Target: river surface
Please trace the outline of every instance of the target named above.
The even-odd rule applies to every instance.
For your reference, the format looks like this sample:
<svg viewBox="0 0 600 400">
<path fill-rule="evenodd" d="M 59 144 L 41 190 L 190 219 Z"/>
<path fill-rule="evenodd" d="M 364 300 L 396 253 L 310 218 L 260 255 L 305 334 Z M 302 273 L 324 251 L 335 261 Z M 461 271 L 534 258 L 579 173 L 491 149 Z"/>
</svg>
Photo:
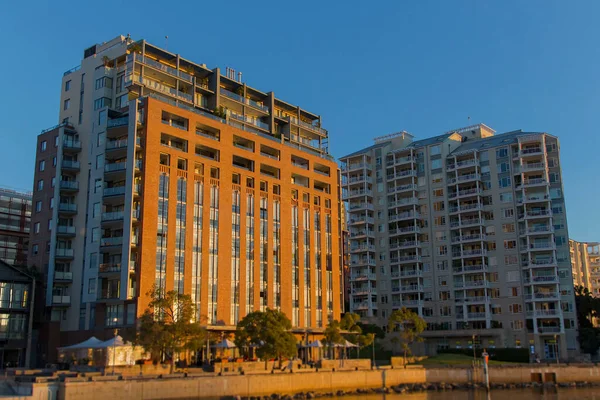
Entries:
<svg viewBox="0 0 600 400">
<path fill-rule="evenodd" d="M 600 387 L 593 387 L 591 388 L 571 388 L 567 389 L 559 388 L 550 388 L 546 389 L 538 388 L 500 390 L 493 390 L 488 393 L 484 390 L 462 390 L 433 392 L 426 392 L 407 394 L 389 394 L 381 395 L 377 394 L 355 395 L 339 397 L 338 399 L 345 400 L 450 400 L 600 400 Z"/>
</svg>

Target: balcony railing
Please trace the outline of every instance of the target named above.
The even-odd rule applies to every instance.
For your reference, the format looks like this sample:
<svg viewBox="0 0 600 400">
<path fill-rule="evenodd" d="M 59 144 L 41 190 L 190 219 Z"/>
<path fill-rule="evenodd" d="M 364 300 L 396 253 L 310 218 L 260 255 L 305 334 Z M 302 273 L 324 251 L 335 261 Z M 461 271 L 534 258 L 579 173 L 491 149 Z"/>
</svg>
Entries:
<svg viewBox="0 0 600 400">
<path fill-rule="evenodd" d="M 322 128 L 303 121 L 295 117 L 288 116 L 287 118 L 289 122 L 298 126 L 302 128 L 310 130 L 326 136 L 328 134 L 327 130 L 326 130 Z"/>
<path fill-rule="evenodd" d="M 73 276 L 72 272 L 59 271 L 55 271 L 54 274 L 54 279 L 57 280 L 62 280 L 71 281 Z"/>
<path fill-rule="evenodd" d="M 111 221 L 122 220 L 124 217 L 124 212 L 122 211 L 116 211 L 114 212 L 106 212 L 102 214 L 102 221 Z"/>
<path fill-rule="evenodd" d="M 63 160 L 61 164 L 63 169 L 80 169 L 80 162 L 71 160 Z"/>
<path fill-rule="evenodd" d="M 99 273 L 119 273 L 121 270 L 121 264 L 119 263 L 103 263 L 99 265 Z"/>
<path fill-rule="evenodd" d="M 482 241 L 487 239 L 487 235 L 483 234 L 475 234 L 473 235 L 468 235 L 456 236 L 451 239 L 452 242 L 455 243 L 463 241 Z"/>
<path fill-rule="evenodd" d="M 57 233 L 59 234 L 63 234 L 74 235 L 76 232 L 76 228 L 73 226 L 62 225 L 58 224 L 56 228 L 57 228 Z"/>
<path fill-rule="evenodd" d="M 123 195 L 125 192 L 125 186 L 118 186 L 114 187 L 107 187 L 103 189 L 103 196 L 108 196 Z"/>
<path fill-rule="evenodd" d="M 59 248 L 61 249 L 56 249 L 55 256 L 57 257 L 61 257 L 72 258 L 74 255 L 74 249 L 69 249 Z"/>
<path fill-rule="evenodd" d="M 105 169 L 104 167 L 105 172 L 111 172 L 122 171 L 126 170 L 127 164 L 126 162 L 118 162 L 116 163 L 111 163 L 105 164 Z"/>
<path fill-rule="evenodd" d="M 561 328 L 559 327 L 538 327 L 538 332 L 541 333 L 545 334 L 554 333 L 559 333 L 561 332 Z"/>
<path fill-rule="evenodd" d="M 107 127 L 109 128 L 113 128 L 121 126 L 125 126 L 128 125 L 129 121 L 129 117 L 122 117 L 114 119 L 109 119 L 107 123 Z"/>
<path fill-rule="evenodd" d="M 79 186 L 79 182 L 75 181 L 69 181 L 64 180 L 60 181 L 60 187 L 61 189 L 70 190 L 78 190 Z"/>
<path fill-rule="evenodd" d="M 106 150 L 110 150 L 117 149 L 126 148 L 128 143 L 127 139 L 123 139 L 119 140 L 112 140 L 107 142 L 106 145 Z"/>
<path fill-rule="evenodd" d="M 54 295 L 53 294 L 52 299 L 53 304 L 70 304 L 71 302 L 71 300 L 70 295 Z"/>
<path fill-rule="evenodd" d="M 101 246 L 114 246 L 121 245 L 123 241 L 123 237 L 121 236 L 117 236 L 113 237 L 107 237 L 101 238 L 100 245 Z"/>
<path fill-rule="evenodd" d="M 81 150 L 81 143 L 79 140 L 65 139 L 63 142 L 63 147 L 64 149 L 73 150 Z"/>
<path fill-rule="evenodd" d="M 537 293 L 529 294 L 525 294 L 524 296 L 526 300 L 550 300 L 559 299 L 559 293 L 557 292 L 539 292 Z"/>
<path fill-rule="evenodd" d="M 220 94 L 228 98 L 232 99 L 236 101 L 253 107 L 267 113 L 269 112 L 269 108 L 253 100 L 245 98 L 242 96 L 220 87 Z"/>
</svg>

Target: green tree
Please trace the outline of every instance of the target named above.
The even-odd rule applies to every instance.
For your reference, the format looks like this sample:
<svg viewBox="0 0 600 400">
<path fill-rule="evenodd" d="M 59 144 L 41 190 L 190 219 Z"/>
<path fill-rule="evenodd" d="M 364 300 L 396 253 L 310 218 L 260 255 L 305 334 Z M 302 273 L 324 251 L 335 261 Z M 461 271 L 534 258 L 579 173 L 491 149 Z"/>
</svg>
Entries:
<svg viewBox="0 0 600 400">
<path fill-rule="evenodd" d="M 341 344 L 345 340 L 341 334 L 340 322 L 336 320 L 331 319 L 328 324 L 324 331 L 324 340 L 328 348 L 330 355 L 333 354 L 333 359 L 335 359 L 335 353 L 334 349 L 336 344 Z"/>
<path fill-rule="evenodd" d="M 267 369 L 267 362 L 269 358 L 277 358 L 281 368 L 281 358 L 295 356 L 297 352 L 295 336 L 291 332 L 292 324 L 285 314 L 279 311 L 268 308 L 265 312 L 257 311 L 247 314 L 242 320 L 238 322 L 234 342 L 239 349 L 246 349 L 252 346 L 257 346 L 256 353 L 258 357 L 265 360 L 265 369 Z"/>
<path fill-rule="evenodd" d="M 581 350 L 585 353 L 596 354 L 600 346 L 600 329 L 594 326 L 594 320 L 600 316 L 600 299 L 593 296 L 591 292 L 586 288 L 582 286 L 575 286 L 575 302 L 578 320 L 578 339 Z"/>
<path fill-rule="evenodd" d="M 398 331 L 398 335 L 392 339 L 395 343 L 399 342 L 404 355 L 404 362 L 406 365 L 407 355 L 411 353 L 410 345 L 416 342 L 422 342 L 423 338 L 419 336 L 426 329 L 426 322 L 415 313 L 409 310 L 405 306 L 400 309 L 393 311 L 388 320 L 388 331 L 391 332 Z"/>
<path fill-rule="evenodd" d="M 171 373 L 173 369 L 173 363 L 175 356 L 185 352 L 187 357 L 190 351 L 194 351 L 200 348 L 206 340 L 207 332 L 195 318 L 196 312 L 195 307 L 189 295 L 181 294 L 176 291 L 170 291 L 163 294 L 161 290 L 154 287 L 148 294 L 151 299 L 149 305 L 140 319 L 140 324 L 135 343 L 143 347 L 146 351 L 150 352 L 155 360 L 167 358 L 171 359 Z"/>
</svg>

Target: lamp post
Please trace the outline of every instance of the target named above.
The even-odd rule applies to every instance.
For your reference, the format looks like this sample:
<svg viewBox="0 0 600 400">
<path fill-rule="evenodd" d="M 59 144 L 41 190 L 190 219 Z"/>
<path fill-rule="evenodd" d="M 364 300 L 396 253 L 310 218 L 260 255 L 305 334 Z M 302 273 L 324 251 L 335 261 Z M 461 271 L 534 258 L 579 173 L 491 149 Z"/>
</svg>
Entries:
<svg viewBox="0 0 600 400">
<path fill-rule="evenodd" d="M 116 339 L 118 334 L 118 330 L 116 327 L 113 332 L 114 336 L 113 341 L 113 357 L 112 374 L 114 377 L 115 372 L 116 354 Z M 114 324 L 115 326 L 118 320 L 115 316 L 113 319 Z"/>
<path fill-rule="evenodd" d="M 475 340 L 476 336 L 474 333 L 472 336 L 473 354 L 473 366 L 475 366 L 476 362 L 476 355 Z"/>
<path fill-rule="evenodd" d="M 559 363 L 559 350 L 558 339 L 558 335 L 555 334 L 554 336 L 555 342 L 555 348 L 556 348 L 555 352 L 556 356 L 556 361 L 558 365 Z"/>
</svg>

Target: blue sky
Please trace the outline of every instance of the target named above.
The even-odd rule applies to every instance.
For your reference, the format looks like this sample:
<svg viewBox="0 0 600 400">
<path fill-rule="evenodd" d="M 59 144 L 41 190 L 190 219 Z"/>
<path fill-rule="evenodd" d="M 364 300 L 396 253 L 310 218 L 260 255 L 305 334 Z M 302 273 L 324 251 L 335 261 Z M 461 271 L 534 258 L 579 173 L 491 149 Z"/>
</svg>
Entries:
<svg viewBox="0 0 600 400">
<path fill-rule="evenodd" d="M 144 38 L 158 45 L 165 45 L 164 35 L 169 35 L 168 49 L 209 67 L 230 66 L 242 72 L 247 83 L 321 115 L 330 135 L 330 150 L 336 158 L 371 143 L 373 137 L 405 129 L 420 139 L 475 122 L 483 122 L 500 132 L 518 129 L 549 132 L 560 137 L 570 233 L 575 240 L 600 240 L 600 209 L 595 200 L 600 193 L 597 183 L 599 138 L 595 121 L 600 106 L 599 89 L 600 56 L 598 43 L 600 2 L 588 1 L 386 1 L 308 1 L 296 2 L 274 1 L 188 1 L 168 2 L 151 0 L 143 2 L 121 1 L 94 3 L 78 1 L 5 2 L 0 13 L 0 44 L 5 58 L 0 67 L 4 95 L 0 98 L 3 120 L 0 159 L 0 186 L 31 189 L 36 135 L 43 129 L 57 123 L 59 92 L 62 73 L 79 63 L 84 48 L 129 32 L 134 39 Z"/>
</svg>

